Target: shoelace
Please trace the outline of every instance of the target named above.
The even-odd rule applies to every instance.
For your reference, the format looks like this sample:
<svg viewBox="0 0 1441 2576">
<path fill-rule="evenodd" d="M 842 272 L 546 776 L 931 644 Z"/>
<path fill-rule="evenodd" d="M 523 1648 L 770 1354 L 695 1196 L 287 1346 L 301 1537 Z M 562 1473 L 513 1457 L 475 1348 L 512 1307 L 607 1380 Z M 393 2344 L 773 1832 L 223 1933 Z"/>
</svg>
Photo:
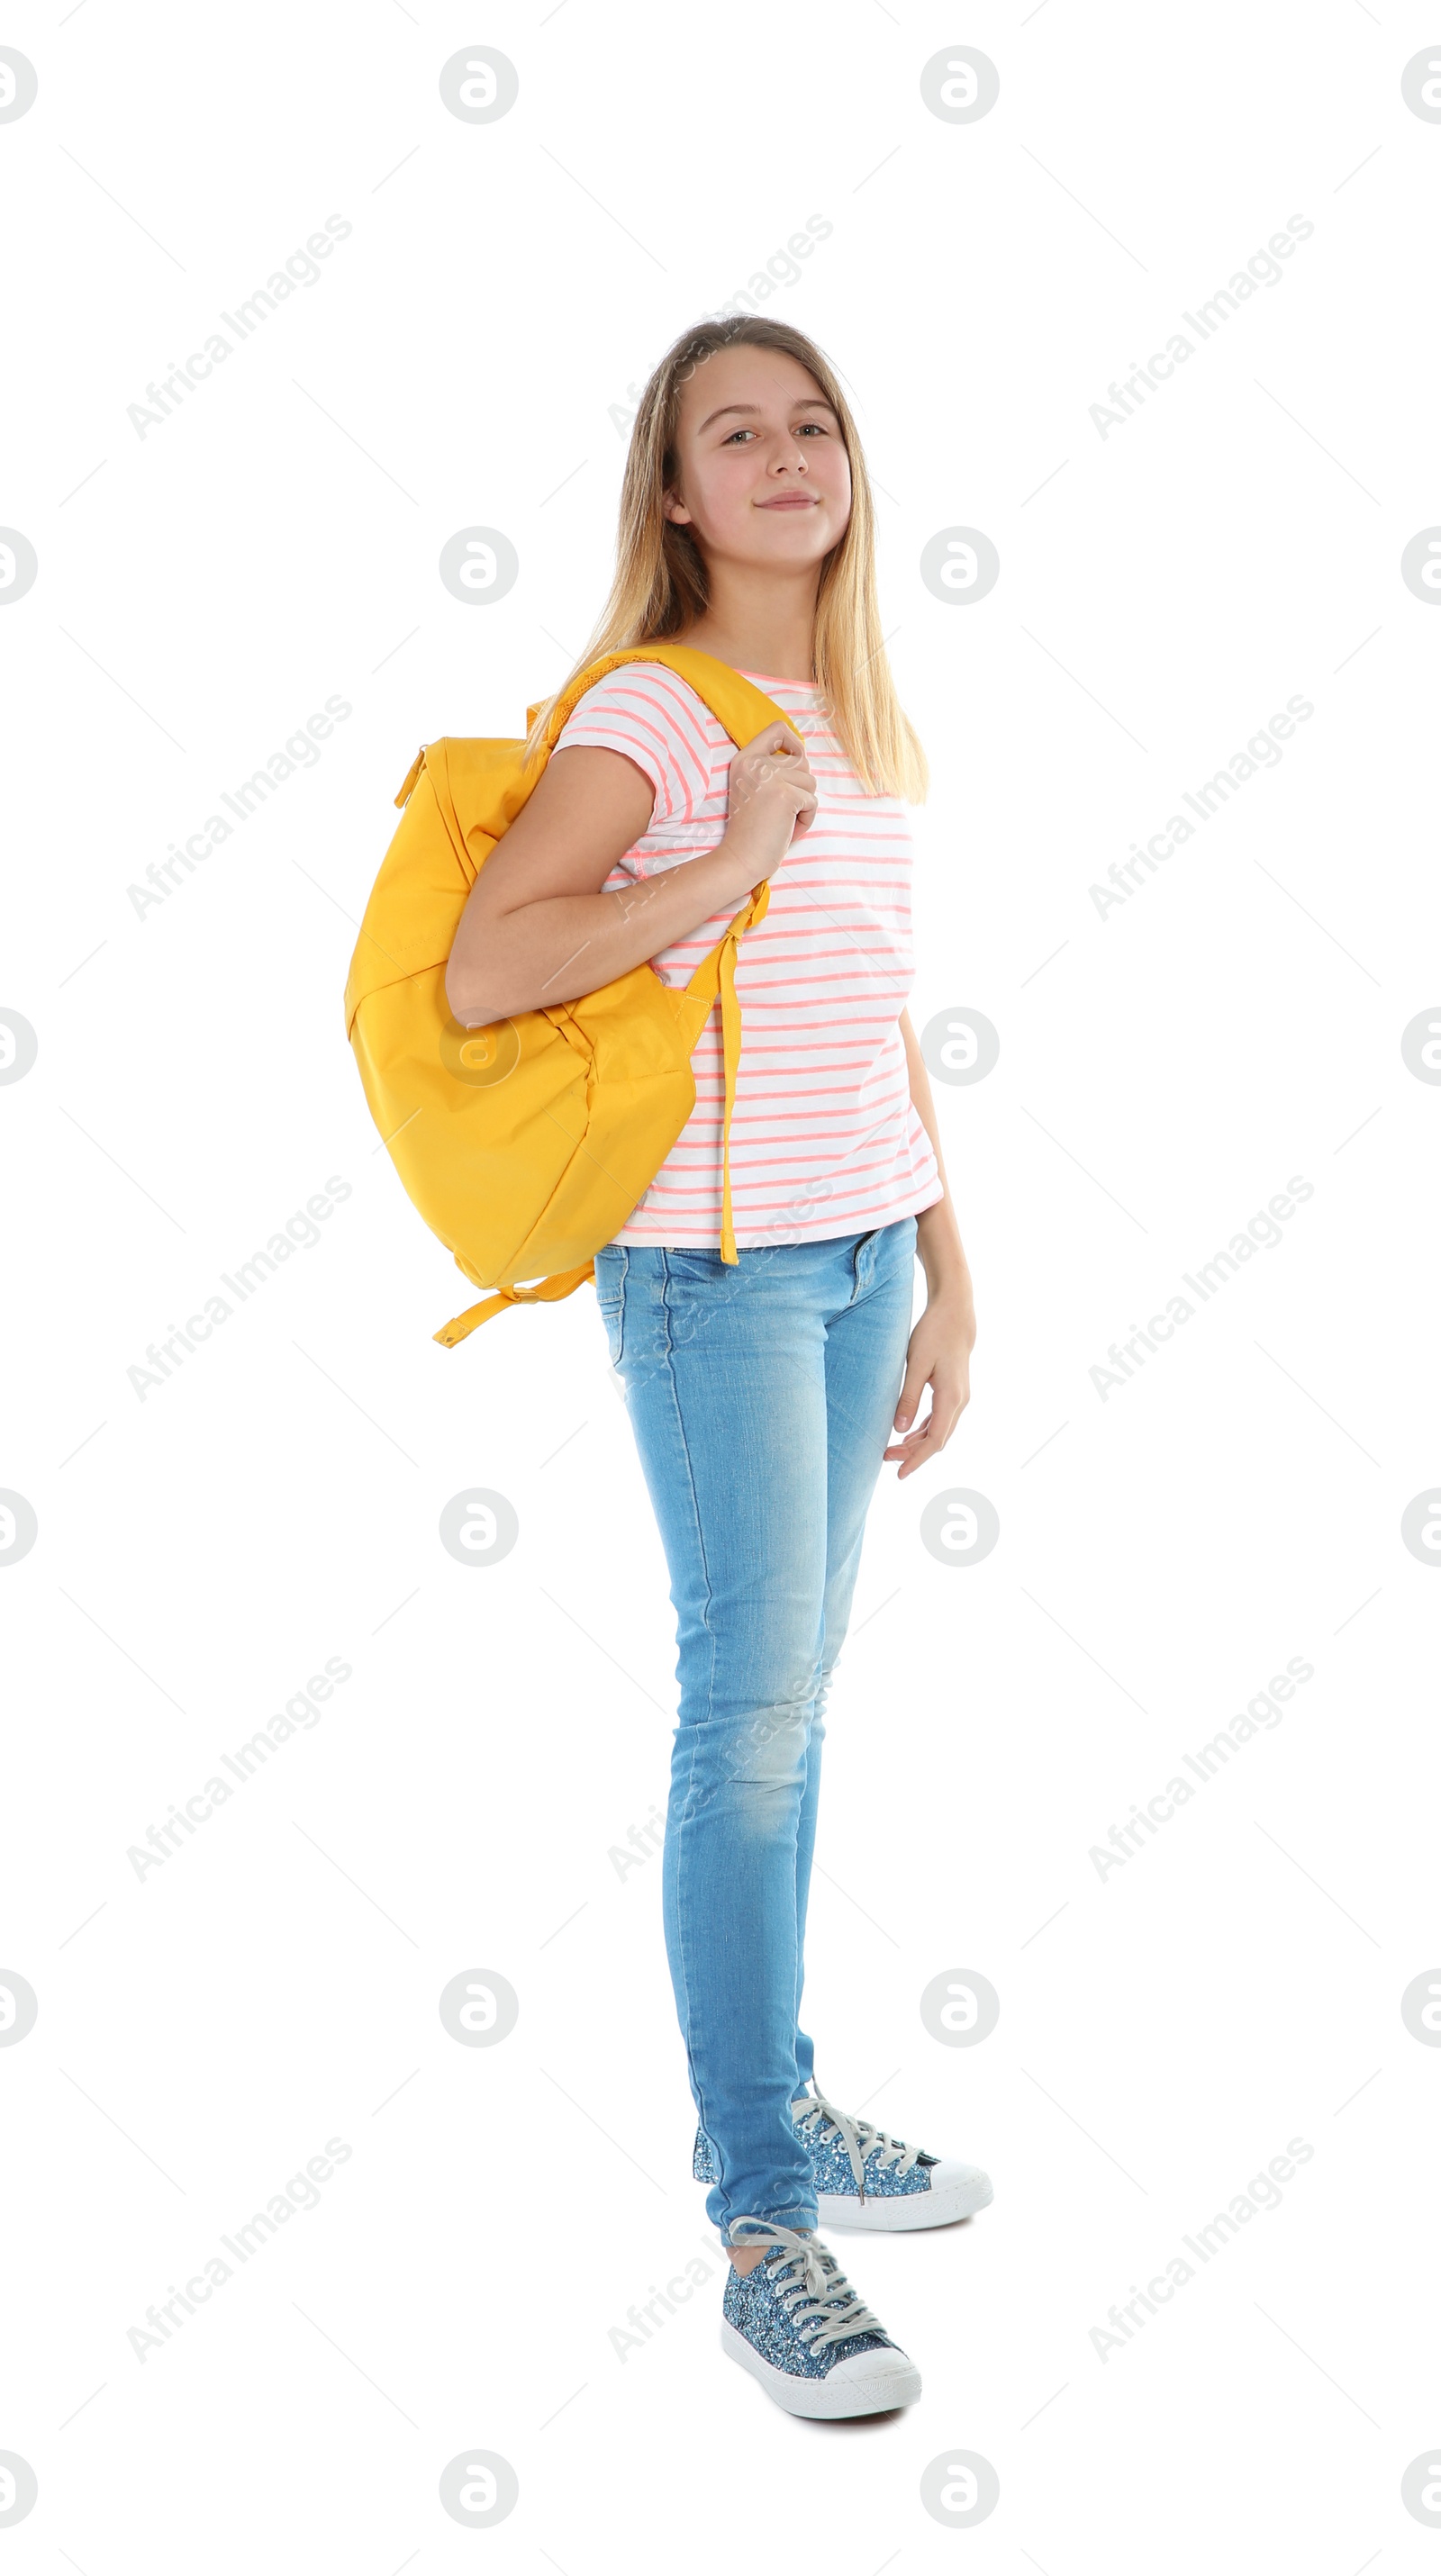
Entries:
<svg viewBox="0 0 1441 2576">
<path fill-rule="evenodd" d="M 894 2164 L 899 2175 L 911 2171 L 919 2151 L 861 2117 L 850 2118 L 817 2091 L 797 2098 L 791 2105 L 792 2123 L 802 2132 L 812 2128 L 820 2138 L 838 2135 L 846 2148 L 858 2195 L 865 2199 L 864 2166 L 873 2153 L 882 2168 Z"/>
<path fill-rule="evenodd" d="M 867 2333 L 885 2333 L 878 2320 L 851 2287 L 832 2254 L 815 2239 L 752 2217 L 741 2217 L 731 2223 L 731 2241 L 739 2245 L 763 2244 L 768 2249 L 765 2261 L 757 2268 L 764 2271 L 798 2339 L 811 2350 Z"/>
</svg>

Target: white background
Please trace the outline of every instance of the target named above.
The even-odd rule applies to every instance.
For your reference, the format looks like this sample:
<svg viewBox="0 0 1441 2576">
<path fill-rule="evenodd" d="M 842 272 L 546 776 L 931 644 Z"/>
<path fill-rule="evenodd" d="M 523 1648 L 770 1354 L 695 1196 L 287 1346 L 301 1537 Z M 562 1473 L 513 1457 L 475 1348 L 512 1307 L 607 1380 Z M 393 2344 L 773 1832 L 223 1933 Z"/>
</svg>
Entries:
<svg viewBox="0 0 1441 2576">
<path fill-rule="evenodd" d="M 35 546 L 39 577 L 1 616 L 10 866 L 4 992 L 39 1034 L 35 1070 L 1 1095 L 9 1167 L 9 1405 L 0 1475 L 39 1515 L 37 1545 L 2 1575 L 12 1642 L 2 1961 L 38 1993 L 36 2028 L 0 2058 L 10 2178 L 2 2448 L 32 2464 L 39 2502 L 0 2542 L 14 2570 L 703 2568 L 839 2558 L 852 2570 L 1430 2569 L 1438 2542 L 1402 2505 L 1402 2471 L 1434 2442 L 1436 2055 L 1402 2026 L 1400 1994 L 1435 1963 L 1434 1571 L 1401 1544 L 1401 1513 L 1437 1473 L 1435 1132 L 1441 1096 L 1402 1062 L 1401 1030 L 1437 1003 L 1434 790 L 1438 617 L 1400 579 L 1402 546 L 1437 519 L 1435 251 L 1441 128 L 1406 107 L 1400 74 L 1438 28 L 1399 0 L 1250 5 L 763 8 L 250 6 L 242 14 L 86 3 L 9 13 L 39 96 L 0 136 L 11 390 L 0 518 Z M 918 828 L 916 1022 L 976 1008 L 1001 1031 L 996 1071 L 937 1097 L 981 1314 L 973 1404 L 938 1470 L 879 1490 L 831 1716 L 807 1996 L 830 2094 L 995 2175 L 994 2207 L 950 2233 L 843 2245 L 856 2281 L 924 2372 L 920 2404 L 870 2428 L 810 2428 L 775 2413 L 717 2348 L 721 2261 L 690 2175 L 691 2112 L 661 1943 L 658 1860 L 619 1878 L 609 1852 L 664 1799 L 675 1691 L 667 1578 L 592 1295 L 499 1320 L 452 1353 L 429 1337 L 472 1294 L 408 1206 L 367 1117 L 340 1011 L 350 946 L 416 744 L 446 732 L 515 733 L 586 635 L 608 583 L 627 398 L 680 328 L 725 303 L 815 213 L 833 230 L 765 307 L 816 335 L 851 387 L 880 499 L 880 577 L 895 674 L 935 770 Z M 334 1656 L 353 1668 L 319 1719 L 143 1882 L 125 1855 Z M 1104 918 L 1087 891 L 1296 694 L 1315 713 L 1190 844 Z M 352 706 L 319 759 L 142 917 L 126 893 L 333 694 Z M 1315 1677 L 1154 1840 L 1103 1880 L 1087 1854 L 1296 1656 Z M 319 2198 L 142 2362 L 127 2334 L 335 2136 L 353 2151 Z M 139 437 L 126 411 L 334 213 L 351 236 L 172 416 Z M 1172 1341 L 1103 1401 L 1089 1371 L 1297 1174 L 1314 1194 Z M 126 1372 L 334 1175 L 352 1194 L 264 1287 L 143 1401 Z M 1101 437 L 1089 409 L 1297 213 L 1314 234 L 1126 423 Z M 1269 2210 L 1105 2359 L 1090 2334 L 1297 2137 L 1315 2151 Z M 466 607 L 437 578 L 443 542 L 472 523 L 508 533 L 522 570 L 503 601 Z M 961 1485 L 991 1498 L 1002 1538 L 982 1565 L 939 1563 L 918 1537 L 926 1501 Z M 441 1987 L 472 1967 L 507 1978 L 521 2014 L 502 2045 L 458 2047 L 438 2019 Z M 519 1543 L 487 1570 L 442 1551 L 438 1515 L 471 1482 L 510 1499 Z M 439 2475 L 472 2444 L 513 2464 L 520 2503 L 485 2532 L 445 2514 Z M 958 2445 L 995 2465 L 999 2507 L 963 2533 L 924 2510 L 921 2472 Z M 477 127 L 442 105 L 440 66 L 478 40 L 516 65 L 517 105 Z M 1000 1993 L 995 2034 L 952 2050 L 922 2028 L 922 1988 L 965 1967 Z M 1000 100 L 971 126 L 926 108 L 921 68 L 957 40 L 991 56 Z M 1002 575 L 973 605 L 926 590 L 921 548 L 954 524 L 989 534 Z M 713 2277 L 624 2361 L 609 2331 L 696 2254 Z"/>
</svg>

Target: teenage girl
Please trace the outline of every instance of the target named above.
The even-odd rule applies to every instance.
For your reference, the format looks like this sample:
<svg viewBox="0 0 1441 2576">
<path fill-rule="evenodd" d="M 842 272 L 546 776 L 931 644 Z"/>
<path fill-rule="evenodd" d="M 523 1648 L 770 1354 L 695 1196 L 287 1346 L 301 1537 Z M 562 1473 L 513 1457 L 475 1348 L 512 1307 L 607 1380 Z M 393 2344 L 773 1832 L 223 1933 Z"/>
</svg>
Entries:
<svg viewBox="0 0 1441 2576">
<path fill-rule="evenodd" d="M 735 966 L 744 1030 L 730 1141 L 736 1265 L 720 1259 L 722 1042 L 717 1008 L 695 1048 L 696 1108 L 652 1184 L 594 1264 L 597 1295 L 667 1557 L 678 1624 L 680 1694 L 663 1862 L 665 1937 L 699 2125 L 694 2167 L 729 2255 L 723 2345 L 790 2412 L 828 2418 L 876 2413 L 914 2400 L 920 2374 L 853 2290 L 816 2229 L 922 2229 L 968 2216 L 992 2197 L 987 2177 L 838 2110 L 815 2086 L 812 2043 L 798 2024 L 826 1691 L 847 1624 L 869 1502 L 885 1459 L 906 1479 L 941 1453 L 967 1401 L 973 1301 L 926 1074 L 904 1004 L 911 982 L 909 800 L 925 795 L 925 758 L 894 693 L 876 607 L 872 501 L 856 429 L 833 369 L 807 337 L 767 318 L 744 317 L 687 331 L 649 379 L 631 436 L 612 598 L 576 671 L 611 650 L 665 640 L 705 651 L 752 679 L 785 714 L 738 751 L 688 685 L 659 664 L 623 665 L 580 698 L 533 793 L 474 883 L 447 966 L 449 1004 L 472 1027 L 590 992 L 648 959 L 665 983 L 683 986 L 764 877 L 770 909 L 742 938 Z M 915 1258 L 920 1257 L 927 1303 L 912 1327 Z"/>
</svg>

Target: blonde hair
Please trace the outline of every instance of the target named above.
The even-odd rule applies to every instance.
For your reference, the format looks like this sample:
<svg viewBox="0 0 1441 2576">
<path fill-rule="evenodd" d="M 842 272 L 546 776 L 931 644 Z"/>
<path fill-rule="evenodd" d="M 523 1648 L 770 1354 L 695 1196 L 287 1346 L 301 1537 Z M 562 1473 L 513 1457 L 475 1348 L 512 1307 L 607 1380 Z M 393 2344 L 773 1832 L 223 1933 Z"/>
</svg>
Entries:
<svg viewBox="0 0 1441 2576">
<path fill-rule="evenodd" d="M 823 354 L 802 332 L 767 317 L 744 315 L 692 326 L 675 341 L 646 384 L 630 439 L 621 498 L 615 577 L 607 604 L 568 679 L 542 706 L 524 748 L 527 761 L 537 752 L 548 717 L 572 683 L 592 662 L 615 650 L 679 638 L 704 613 L 710 596 L 706 564 L 692 528 L 667 519 L 661 504 L 680 474 L 677 438 L 682 386 L 698 365 L 721 349 L 741 345 L 777 350 L 793 358 L 812 376 L 840 423 L 852 484 L 851 512 L 844 534 L 821 565 L 812 645 L 816 680 L 836 735 L 866 792 L 923 802 L 929 782 L 925 753 L 897 698 L 881 631 L 874 562 L 875 514 L 860 438 L 838 378 Z"/>
</svg>

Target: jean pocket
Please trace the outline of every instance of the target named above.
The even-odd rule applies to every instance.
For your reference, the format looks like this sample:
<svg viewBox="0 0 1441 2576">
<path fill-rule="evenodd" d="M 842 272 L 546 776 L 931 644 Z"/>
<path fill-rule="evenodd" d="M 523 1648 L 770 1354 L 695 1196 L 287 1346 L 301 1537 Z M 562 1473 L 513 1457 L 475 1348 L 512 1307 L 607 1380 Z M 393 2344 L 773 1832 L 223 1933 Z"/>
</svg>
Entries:
<svg viewBox="0 0 1441 2576">
<path fill-rule="evenodd" d="M 718 1247 L 667 1247 L 662 1254 L 666 1279 L 684 1285 L 705 1285 L 734 1278 L 738 1265 L 725 1265 Z"/>
</svg>

